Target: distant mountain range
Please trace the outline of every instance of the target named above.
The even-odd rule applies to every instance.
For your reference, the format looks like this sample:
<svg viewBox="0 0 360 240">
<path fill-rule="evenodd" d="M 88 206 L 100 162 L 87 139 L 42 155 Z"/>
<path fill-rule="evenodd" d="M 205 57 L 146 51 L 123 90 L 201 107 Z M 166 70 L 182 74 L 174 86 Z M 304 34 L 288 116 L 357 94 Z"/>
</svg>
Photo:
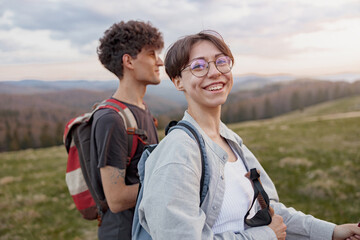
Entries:
<svg viewBox="0 0 360 240">
<path fill-rule="evenodd" d="M 15 94 L 28 94 L 41 93 L 71 89 L 76 89 L 96 91 L 116 90 L 119 81 L 115 80 L 101 81 L 75 80 L 43 81 L 39 80 L 2 81 L 0 81 L 0 93 Z M 340 74 L 313 76 L 295 76 L 287 74 L 269 75 L 250 74 L 237 76 L 234 76 L 234 86 L 232 92 L 240 90 L 249 90 L 263 87 L 263 86 L 277 82 L 285 82 L 297 79 L 312 79 L 334 81 L 341 81 L 352 82 L 360 79 L 360 73 L 340 73 Z M 156 95 L 160 97 L 169 96 L 173 97 L 177 100 L 184 99 L 178 96 L 182 95 L 173 86 L 170 80 L 165 79 L 157 86 L 149 86 L 147 91 L 149 95 Z"/>
<path fill-rule="evenodd" d="M 312 77 L 312 79 L 320 80 L 337 81 L 356 82 L 354 81 L 360 80 L 360 73 L 339 73 L 337 74 L 320 75 L 318 76 Z"/>
<path fill-rule="evenodd" d="M 118 85 L 118 80 L 114 79 L 115 80 L 101 81 L 75 80 L 44 81 L 38 80 L 4 81 L 0 82 L 0 94 L 14 94 L 29 95 L 68 91 L 73 90 L 79 90 L 95 92 L 106 92 L 110 96 L 116 89 Z M 153 107 L 154 112 L 160 113 L 169 111 L 169 110 L 183 107 L 187 104 L 185 98 L 182 92 L 177 91 L 169 79 L 164 79 L 158 86 L 148 86 L 145 100 L 149 105 Z M 259 89 L 272 84 L 279 82 L 283 83 L 295 80 L 300 78 L 287 74 L 269 75 L 247 74 L 249 75 L 234 76 L 234 85 L 231 93 L 235 93 L 242 90 L 252 90 Z M 360 74 L 352 73 L 342 73 L 344 74 L 328 75 L 314 77 L 311 79 L 317 79 L 333 81 L 342 81 L 351 82 L 360 79 Z M 311 78 L 302 77 L 299 79 L 309 79 Z"/>
<path fill-rule="evenodd" d="M 50 81 L 25 80 L 21 81 L 14 81 L 0 82 L 0 142 L 0 151 L 24 149 L 30 147 L 50 146 L 56 144 L 61 144 L 64 125 L 69 119 L 91 110 L 91 106 L 111 96 L 117 88 L 118 81 L 114 80 L 110 81 Z M 301 110 L 309 106 L 319 103 L 336 99 L 360 94 L 360 81 L 336 81 L 342 79 L 339 75 L 337 80 L 334 76 L 327 81 L 308 78 L 295 79 L 295 76 L 285 75 L 263 76 L 262 75 L 254 75 L 238 76 L 234 77 L 234 87 L 222 109 L 222 119 L 225 123 L 229 123 L 274 117 L 295 110 Z M 170 120 L 180 119 L 186 107 L 185 97 L 182 92 L 177 91 L 170 80 L 164 80 L 157 86 L 149 86 L 145 98 L 146 102 L 154 115 L 158 120 L 160 128 L 166 127 Z"/>
</svg>

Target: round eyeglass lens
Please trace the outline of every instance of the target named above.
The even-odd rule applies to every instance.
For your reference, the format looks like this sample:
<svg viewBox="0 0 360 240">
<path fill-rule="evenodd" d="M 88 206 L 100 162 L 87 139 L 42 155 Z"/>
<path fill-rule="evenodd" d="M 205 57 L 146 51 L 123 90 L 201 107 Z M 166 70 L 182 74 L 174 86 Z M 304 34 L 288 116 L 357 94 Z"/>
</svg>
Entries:
<svg viewBox="0 0 360 240">
<path fill-rule="evenodd" d="M 208 63 L 203 59 L 197 59 L 190 64 L 190 69 L 192 73 L 196 76 L 202 76 L 206 75 L 206 74 L 208 70 Z"/>
<path fill-rule="evenodd" d="M 227 73 L 231 71 L 232 65 L 232 60 L 227 56 L 222 56 L 218 58 L 217 57 L 215 64 L 218 70 L 222 73 Z"/>
</svg>

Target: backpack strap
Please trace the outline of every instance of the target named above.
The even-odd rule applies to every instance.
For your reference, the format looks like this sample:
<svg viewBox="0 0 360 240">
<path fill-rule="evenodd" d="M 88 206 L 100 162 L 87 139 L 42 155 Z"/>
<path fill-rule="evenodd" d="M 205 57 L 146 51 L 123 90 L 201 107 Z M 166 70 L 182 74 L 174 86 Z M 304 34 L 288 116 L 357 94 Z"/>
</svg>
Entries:
<svg viewBox="0 0 360 240">
<path fill-rule="evenodd" d="M 123 119 L 128 137 L 128 153 L 127 166 L 130 166 L 131 160 L 135 155 L 139 140 L 145 145 L 147 144 L 147 134 L 146 130 L 140 129 L 138 128 L 136 120 L 133 114 L 129 108 L 124 104 L 114 99 L 107 99 L 101 103 L 96 107 L 94 111 L 104 108 L 109 108 L 117 111 L 121 118 Z"/>
<path fill-rule="evenodd" d="M 199 191 L 200 199 L 200 207 L 203 202 L 205 198 L 208 191 L 208 188 L 210 179 L 210 175 L 208 171 L 208 164 L 205 146 L 205 142 L 204 142 L 203 138 L 196 128 L 189 122 L 184 120 L 183 120 L 179 122 L 173 121 L 171 121 L 165 130 L 165 134 L 167 134 L 173 130 L 176 129 L 181 129 L 185 131 L 190 137 L 196 140 L 200 149 L 201 156 L 202 172 L 200 182 L 200 193 Z"/>
<path fill-rule="evenodd" d="M 113 109 L 118 112 L 119 112 L 119 114 L 122 118 L 124 122 L 126 130 L 128 128 L 137 128 L 137 125 L 136 120 L 134 116 L 128 107 L 124 104 L 114 99 L 108 99 L 103 102 L 97 107 L 98 109 L 105 108 L 109 108 Z"/>
<path fill-rule="evenodd" d="M 250 180 L 252 183 L 254 190 L 254 197 L 251 206 L 246 214 L 244 218 L 246 224 L 252 227 L 254 227 L 266 225 L 270 224 L 272 220 L 273 210 L 270 206 L 270 202 L 269 198 L 262 185 L 259 179 L 260 175 L 256 168 L 252 168 L 248 174 L 246 175 Z M 255 216 L 250 219 L 247 219 L 248 216 L 254 204 L 256 199 L 258 199 L 258 201 L 262 209 L 258 211 L 255 215 Z"/>
<path fill-rule="evenodd" d="M 179 123 L 176 121 L 171 121 L 165 129 L 165 136 L 174 129 L 181 129 L 187 133 L 191 138 L 195 139 L 199 146 L 201 154 L 201 159 L 202 169 L 200 185 L 200 208 L 208 191 L 208 186 L 210 178 L 208 171 L 208 167 L 205 148 L 204 140 L 200 134 L 192 124 L 186 121 L 180 121 Z M 140 181 L 139 186 L 139 191 L 137 197 L 132 228 L 132 239 L 152 239 L 149 233 L 144 229 L 140 223 L 139 216 L 139 208 L 143 195 L 144 190 L 142 184 L 144 180 L 145 176 L 145 165 L 147 159 L 151 153 L 157 146 L 157 144 L 153 144 L 145 147 L 145 148 L 139 161 L 138 168 L 139 177 Z"/>
</svg>

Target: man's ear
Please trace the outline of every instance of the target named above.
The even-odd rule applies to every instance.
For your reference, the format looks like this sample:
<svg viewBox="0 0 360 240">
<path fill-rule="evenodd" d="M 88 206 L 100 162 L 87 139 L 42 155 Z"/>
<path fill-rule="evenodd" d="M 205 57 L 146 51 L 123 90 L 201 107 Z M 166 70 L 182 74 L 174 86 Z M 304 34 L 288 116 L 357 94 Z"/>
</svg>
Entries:
<svg viewBox="0 0 360 240">
<path fill-rule="evenodd" d="M 174 84 L 177 90 L 182 91 L 184 91 L 183 82 L 181 78 L 181 77 L 178 76 L 174 78 L 173 77 L 172 81 Z"/>
<path fill-rule="evenodd" d="M 125 54 L 122 56 L 123 66 L 130 69 L 134 69 L 133 63 L 133 59 L 129 54 Z"/>
</svg>

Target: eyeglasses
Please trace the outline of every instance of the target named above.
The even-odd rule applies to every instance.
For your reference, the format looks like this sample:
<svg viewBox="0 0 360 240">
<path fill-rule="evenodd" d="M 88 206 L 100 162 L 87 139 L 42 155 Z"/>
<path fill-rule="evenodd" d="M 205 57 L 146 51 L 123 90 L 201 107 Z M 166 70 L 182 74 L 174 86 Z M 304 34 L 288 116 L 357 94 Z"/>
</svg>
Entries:
<svg viewBox="0 0 360 240">
<path fill-rule="evenodd" d="M 219 72 L 225 74 L 231 71 L 232 67 L 232 61 L 230 57 L 226 56 L 221 56 L 215 59 L 215 61 L 211 61 L 207 62 L 206 60 L 202 59 L 194 59 L 190 64 L 185 66 L 181 71 L 181 72 L 187 68 L 188 67 L 190 67 L 190 70 L 193 75 L 197 77 L 202 77 L 208 74 L 209 70 L 209 66 L 211 62 L 214 62 L 215 66 Z"/>
</svg>

